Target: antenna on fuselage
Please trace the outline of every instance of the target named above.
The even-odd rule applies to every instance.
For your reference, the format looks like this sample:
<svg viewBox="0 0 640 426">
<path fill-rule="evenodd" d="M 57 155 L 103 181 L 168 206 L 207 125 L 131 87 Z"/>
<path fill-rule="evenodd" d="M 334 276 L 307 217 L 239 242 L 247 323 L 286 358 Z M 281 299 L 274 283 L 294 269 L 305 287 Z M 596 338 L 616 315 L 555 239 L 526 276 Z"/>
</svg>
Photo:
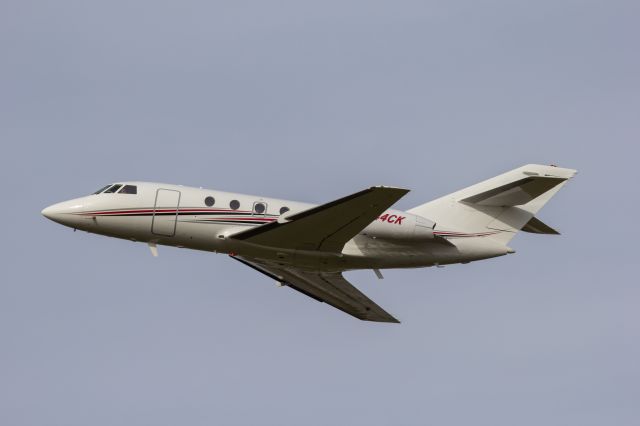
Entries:
<svg viewBox="0 0 640 426">
<path fill-rule="evenodd" d="M 148 244 L 150 250 L 153 257 L 158 257 L 158 251 L 156 243 L 150 242 Z"/>
</svg>

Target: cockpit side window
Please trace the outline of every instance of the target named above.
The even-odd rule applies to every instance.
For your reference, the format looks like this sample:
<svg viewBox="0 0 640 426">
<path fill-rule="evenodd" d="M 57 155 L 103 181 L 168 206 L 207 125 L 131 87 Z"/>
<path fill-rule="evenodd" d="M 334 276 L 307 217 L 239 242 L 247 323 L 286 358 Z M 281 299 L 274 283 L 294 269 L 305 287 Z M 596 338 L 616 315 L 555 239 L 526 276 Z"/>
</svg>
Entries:
<svg viewBox="0 0 640 426">
<path fill-rule="evenodd" d="M 114 193 L 118 191 L 122 186 L 121 184 L 115 184 L 105 191 L 103 192 L 106 193 Z"/>
<path fill-rule="evenodd" d="M 112 186 L 112 184 L 108 184 L 110 185 L 107 185 L 103 187 L 99 190 L 93 193 L 95 195 L 101 193 L 106 189 Z"/>
<path fill-rule="evenodd" d="M 126 185 L 117 193 L 122 194 L 137 194 L 137 186 L 133 185 Z"/>
</svg>

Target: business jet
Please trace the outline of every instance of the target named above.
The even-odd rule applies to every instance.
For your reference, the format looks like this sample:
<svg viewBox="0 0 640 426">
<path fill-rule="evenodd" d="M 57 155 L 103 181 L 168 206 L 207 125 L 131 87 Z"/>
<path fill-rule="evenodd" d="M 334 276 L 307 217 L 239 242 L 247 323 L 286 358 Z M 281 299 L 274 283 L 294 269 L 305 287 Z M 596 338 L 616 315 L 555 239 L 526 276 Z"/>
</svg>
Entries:
<svg viewBox="0 0 640 426">
<path fill-rule="evenodd" d="M 527 165 L 406 211 L 390 209 L 409 190 L 395 187 L 375 186 L 322 205 L 151 182 L 120 182 L 107 185 L 91 195 L 52 205 L 41 211 L 45 217 L 68 227 L 102 235 L 147 243 L 155 257 L 158 253 L 157 246 L 163 245 L 228 254 L 233 259 L 300 293 L 330 305 L 362 320 L 381 322 L 400 322 L 344 279 L 343 271 L 369 268 L 381 280 L 381 269 L 428 267 L 470 262 L 515 253 L 507 244 L 520 230 L 540 234 L 559 234 L 534 216 L 575 174 L 575 170 L 543 165 Z"/>
</svg>

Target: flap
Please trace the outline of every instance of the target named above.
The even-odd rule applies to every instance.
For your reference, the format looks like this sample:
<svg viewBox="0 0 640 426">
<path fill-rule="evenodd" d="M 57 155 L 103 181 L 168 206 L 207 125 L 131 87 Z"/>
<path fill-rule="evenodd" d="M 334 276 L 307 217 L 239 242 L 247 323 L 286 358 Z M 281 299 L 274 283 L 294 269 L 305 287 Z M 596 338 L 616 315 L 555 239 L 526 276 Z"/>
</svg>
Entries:
<svg viewBox="0 0 640 426">
<path fill-rule="evenodd" d="M 287 216 L 284 223 L 274 222 L 246 230 L 230 236 L 232 238 L 266 246 L 289 249 L 308 250 L 316 250 L 332 252 L 340 252 L 346 243 L 355 236 L 410 190 L 388 187 L 373 187 L 332 202 L 315 207 L 305 211 Z"/>
<path fill-rule="evenodd" d="M 380 322 L 400 323 L 400 322 L 384 310 L 347 281 L 340 272 L 326 272 L 305 270 L 293 267 L 273 264 L 253 259 L 248 259 L 235 256 L 231 257 L 297 291 L 318 301 L 326 303 L 361 320 Z"/>
</svg>

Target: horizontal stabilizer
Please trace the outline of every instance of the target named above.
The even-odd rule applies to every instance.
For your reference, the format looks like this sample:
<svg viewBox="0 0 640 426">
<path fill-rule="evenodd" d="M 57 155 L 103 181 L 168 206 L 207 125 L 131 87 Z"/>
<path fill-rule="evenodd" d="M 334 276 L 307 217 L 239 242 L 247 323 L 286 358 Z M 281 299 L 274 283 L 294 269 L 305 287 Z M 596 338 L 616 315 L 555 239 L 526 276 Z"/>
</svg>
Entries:
<svg viewBox="0 0 640 426">
<path fill-rule="evenodd" d="M 539 234 L 548 234 L 559 235 L 560 233 L 535 217 L 532 217 L 525 225 L 522 229 L 522 231 Z"/>
<path fill-rule="evenodd" d="M 565 178 L 553 177 L 533 176 L 525 178 L 503 185 L 491 189 L 459 200 L 463 202 L 484 206 L 498 206 L 502 207 L 523 205 L 529 202 L 567 180 Z"/>
</svg>

